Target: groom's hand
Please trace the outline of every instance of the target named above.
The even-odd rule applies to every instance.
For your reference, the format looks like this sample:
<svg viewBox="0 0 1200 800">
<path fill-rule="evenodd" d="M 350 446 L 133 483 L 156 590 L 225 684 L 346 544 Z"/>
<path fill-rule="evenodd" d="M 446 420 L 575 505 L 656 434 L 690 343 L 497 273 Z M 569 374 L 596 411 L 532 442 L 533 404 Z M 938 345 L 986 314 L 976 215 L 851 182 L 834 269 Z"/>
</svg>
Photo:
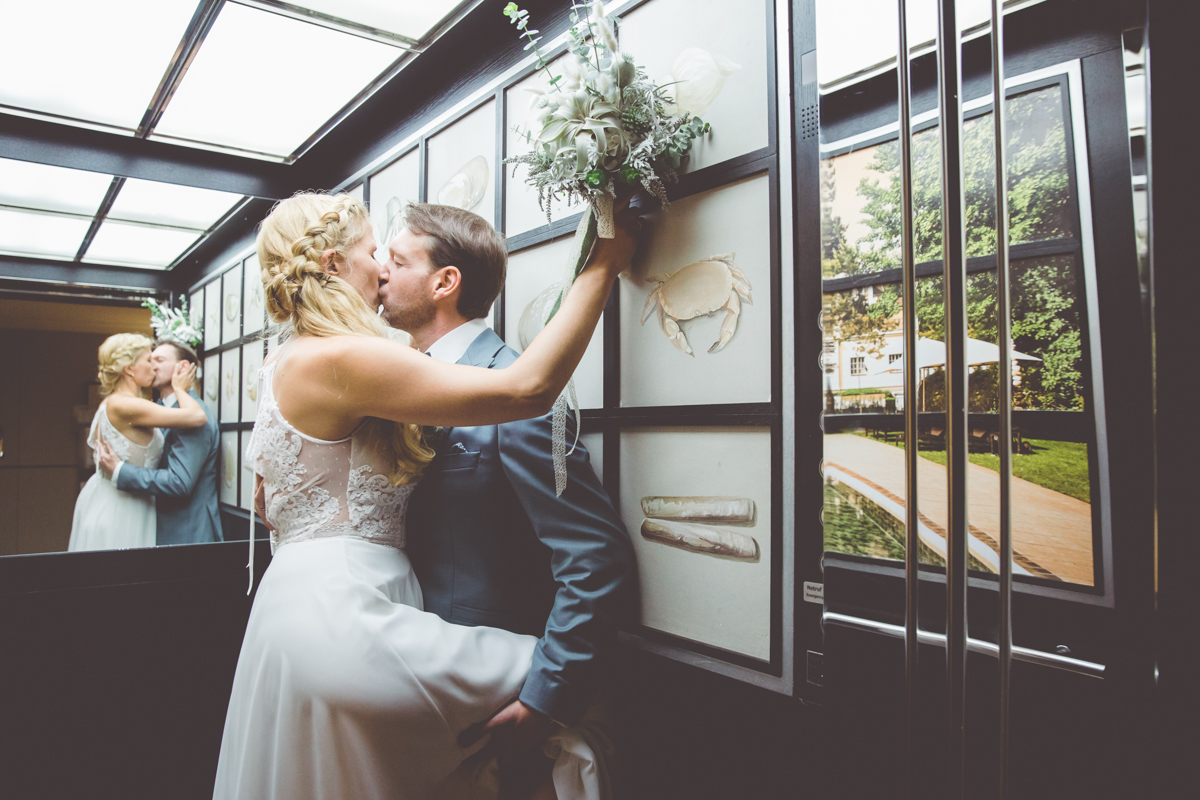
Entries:
<svg viewBox="0 0 1200 800">
<path fill-rule="evenodd" d="M 112 475 L 120 461 L 106 441 L 100 436 L 98 436 L 96 449 L 98 465 L 106 477 L 111 479 Z"/>
<path fill-rule="evenodd" d="M 481 726 L 472 726 L 459 735 L 459 745 L 465 748 L 487 734 L 492 735 L 486 749 L 503 758 L 520 753 L 539 752 L 546 739 L 558 725 L 551 718 L 516 699 L 503 708 Z"/>
</svg>

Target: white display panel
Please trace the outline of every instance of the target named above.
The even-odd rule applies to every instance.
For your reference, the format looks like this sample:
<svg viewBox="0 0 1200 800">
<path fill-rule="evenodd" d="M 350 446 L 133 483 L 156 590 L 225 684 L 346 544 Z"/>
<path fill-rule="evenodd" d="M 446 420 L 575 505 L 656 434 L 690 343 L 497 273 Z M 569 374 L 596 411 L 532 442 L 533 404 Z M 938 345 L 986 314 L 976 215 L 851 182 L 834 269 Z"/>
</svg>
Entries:
<svg viewBox="0 0 1200 800">
<path fill-rule="evenodd" d="M 588 451 L 592 468 L 598 478 L 603 482 L 603 463 L 604 453 L 603 448 L 604 438 L 603 433 L 598 432 L 583 434 L 580 437 L 580 441 Z"/>
<path fill-rule="evenodd" d="M 455 206 L 474 212 L 495 225 L 495 203 L 496 105 L 493 99 L 429 138 L 427 146 L 427 202 Z"/>
<path fill-rule="evenodd" d="M 238 467 L 239 433 L 235 431 L 221 432 L 221 456 L 219 482 L 219 501 L 231 505 L 237 505 L 238 496 Z"/>
<path fill-rule="evenodd" d="M 212 414 L 217 412 L 220 393 L 220 357 L 216 355 L 205 357 L 204 362 L 202 379 L 203 391 L 202 397 Z"/>
<path fill-rule="evenodd" d="M 203 340 L 204 320 L 203 308 L 204 300 L 203 292 L 200 290 L 195 290 L 188 297 L 188 307 L 190 323 L 194 329 L 200 333 Z"/>
<path fill-rule="evenodd" d="M 204 348 L 208 350 L 219 346 L 221 342 L 221 329 L 222 307 L 221 280 L 219 277 L 206 285 L 204 289 L 205 301 Z"/>
<path fill-rule="evenodd" d="M 685 172 L 699 169 L 769 146 L 768 113 L 769 92 L 768 71 L 768 44 L 775 37 L 767 18 L 767 3 L 757 0 L 737 3 L 735 12 L 728 4 L 710 0 L 653 0 L 623 16 L 620 28 L 620 45 L 625 52 L 633 53 L 650 78 L 660 83 L 679 81 L 674 88 L 682 107 L 712 125 L 711 133 L 693 142 Z"/>
<path fill-rule="evenodd" d="M 621 335 L 620 339 L 621 405 L 625 407 L 730 403 L 769 402 L 771 381 L 771 270 L 769 180 L 765 173 L 677 201 L 665 212 L 654 212 L 630 279 L 620 279 Z M 683 268 L 718 255 L 729 255 L 751 288 L 752 303 L 723 285 L 707 267 L 682 272 Z M 722 325 L 730 315 L 721 305 L 735 295 L 740 309 L 732 339 L 716 353 L 707 352 L 722 336 Z M 658 311 L 669 308 L 665 325 L 675 319 L 693 355 L 680 351 L 665 332 Z M 669 276 L 659 291 L 660 302 L 642 325 L 643 307 L 658 285 L 647 278 Z M 702 308 L 715 308 L 708 315 L 690 316 Z"/>
<path fill-rule="evenodd" d="M 771 435 L 768 428 L 647 428 L 621 431 L 620 511 L 636 551 L 642 601 L 642 624 L 649 628 L 736 653 L 768 661 L 770 654 L 771 547 Z M 685 498 L 679 506 L 698 512 L 717 499 L 735 498 L 743 508 L 753 504 L 752 519 L 735 522 L 713 522 L 696 516 L 686 521 L 647 516 L 642 498 Z M 671 530 L 699 530 L 709 538 L 723 537 L 743 548 L 740 556 L 699 552 L 646 537 L 643 524 L 648 521 Z"/>
<path fill-rule="evenodd" d="M 414 149 L 369 178 L 371 222 L 377 244 L 376 257 L 381 263 L 386 262 L 389 237 L 394 236 L 396 232 L 388 210 L 390 205 L 394 214 L 402 210 L 410 202 L 419 202 L 420 150 Z"/>
<path fill-rule="evenodd" d="M 535 335 L 544 325 L 544 314 L 548 313 L 552 304 L 552 287 L 562 282 L 573 239 L 566 238 L 533 247 L 509 256 L 505 289 L 505 342 L 517 352 L 523 352 L 521 332 L 523 326 L 527 335 Z M 603 320 L 603 314 L 574 376 L 577 397 L 581 408 L 601 408 L 603 404 Z"/>
<path fill-rule="evenodd" d="M 258 256 L 256 254 L 248 257 L 244 262 L 243 268 L 244 282 L 243 294 L 244 300 L 243 323 L 243 335 L 249 335 L 257 333 L 263 329 L 265 317 L 265 301 L 262 277 Z"/>
<path fill-rule="evenodd" d="M 536 136 L 541 128 L 533 121 L 535 111 L 533 104 L 539 96 L 529 90 L 547 91 L 550 87 L 547 70 L 540 70 L 506 90 L 506 114 L 505 152 L 506 158 L 526 153 L 532 149 L 523 132 Z M 548 221 L 546 212 L 539 207 L 537 191 L 526 184 L 528 169 L 525 165 L 506 164 L 504 168 L 505 182 L 505 234 L 511 236 L 546 225 Z M 551 205 L 550 221 L 562 219 L 583 210 L 583 204 L 566 205 L 556 200 Z M 552 75 L 561 75 L 563 58 L 575 58 L 571 55 L 556 59 L 547 66 Z"/>
<path fill-rule="evenodd" d="M 241 422 L 252 422 L 256 420 L 258 408 L 259 374 L 264 360 L 263 343 L 260 339 L 242 346 L 241 365 L 242 384 L 241 393 Z"/>
<path fill-rule="evenodd" d="M 240 349 L 235 348 L 221 353 L 220 392 L 220 407 L 219 422 L 239 422 L 240 378 Z"/>
<path fill-rule="evenodd" d="M 221 340 L 222 344 L 238 340 L 241 336 L 241 304 L 242 282 L 241 265 L 239 263 L 225 272 L 222 278 L 222 335 Z"/>
</svg>

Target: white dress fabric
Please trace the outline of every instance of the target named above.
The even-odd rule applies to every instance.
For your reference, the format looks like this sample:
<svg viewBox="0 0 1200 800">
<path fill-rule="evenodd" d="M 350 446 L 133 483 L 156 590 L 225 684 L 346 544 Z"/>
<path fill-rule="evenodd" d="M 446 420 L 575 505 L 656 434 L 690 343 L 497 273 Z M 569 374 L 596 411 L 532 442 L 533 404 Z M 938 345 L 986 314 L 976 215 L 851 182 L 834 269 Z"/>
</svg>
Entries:
<svg viewBox="0 0 1200 800">
<path fill-rule="evenodd" d="M 225 723 L 214 792 L 215 800 L 350 800 L 354 798 L 425 798 L 437 795 L 467 754 L 457 746 L 457 735 L 516 698 L 529 670 L 536 639 L 494 628 L 455 626 L 422 609 L 422 593 L 404 550 L 406 504 L 415 485 L 392 487 L 386 475 L 387 461 L 360 433 L 339 441 L 318 440 L 298 432 L 282 417 L 271 386 L 277 360 L 261 369 L 258 415 L 245 458 L 263 478 L 274 556 L 257 591 L 240 654 Z"/>
<path fill-rule="evenodd" d="M 112 481 L 102 476 L 98 468 L 80 492 L 76 502 L 68 551 L 103 550 L 154 547 L 156 543 L 156 509 L 154 496 L 128 493 L 119 490 Z M 149 445 L 138 445 L 119 432 L 107 417 L 107 399 L 100 406 L 93 419 L 87 441 L 95 454 L 99 432 L 120 460 L 141 467 L 156 470 L 163 452 L 164 434 L 155 428 Z"/>
</svg>

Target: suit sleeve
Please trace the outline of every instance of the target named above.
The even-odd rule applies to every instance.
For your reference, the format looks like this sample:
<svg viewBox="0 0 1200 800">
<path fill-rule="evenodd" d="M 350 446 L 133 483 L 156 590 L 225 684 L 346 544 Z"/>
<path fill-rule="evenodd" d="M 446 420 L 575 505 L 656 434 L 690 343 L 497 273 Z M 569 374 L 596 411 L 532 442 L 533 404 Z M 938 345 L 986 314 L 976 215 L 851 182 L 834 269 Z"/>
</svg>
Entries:
<svg viewBox="0 0 1200 800">
<path fill-rule="evenodd" d="M 179 432 L 180 441 L 166 452 L 161 467 L 153 470 L 127 463 L 122 466 L 117 475 L 116 486 L 119 490 L 136 493 L 147 493 L 157 497 L 183 498 L 191 495 L 197 483 L 206 455 L 203 439 L 208 433 L 207 426 Z"/>
<path fill-rule="evenodd" d="M 619 629 L 632 623 L 637 613 L 637 586 L 633 548 L 623 524 L 591 466 L 586 449 L 580 444 L 567 460 L 569 480 L 563 497 L 556 497 L 551 450 L 551 416 L 498 425 L 500 462 L 540 541 L 550 549 L 553 576 L 557 584 L 556 596 L 543 636 L 535 648 L 531 670 L 519 700 L 565 725 L 576 724 L 598 693 L 605 657 L 611 653 Z M 572 419 L 568 427 L 568 446 L 574 437 Z"/>
</svg>

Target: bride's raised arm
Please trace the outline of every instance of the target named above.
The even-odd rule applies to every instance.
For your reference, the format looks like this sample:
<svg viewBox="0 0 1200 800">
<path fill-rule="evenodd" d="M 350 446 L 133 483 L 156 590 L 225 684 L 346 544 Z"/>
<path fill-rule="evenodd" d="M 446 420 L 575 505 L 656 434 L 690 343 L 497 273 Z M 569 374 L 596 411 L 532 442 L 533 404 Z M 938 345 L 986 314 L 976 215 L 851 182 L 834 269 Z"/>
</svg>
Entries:
<svg viewBox="0 0 1200 800">
<path fill-rule="evenodd" d="M 341 337 L 327 341 L 328 357 L 310 359 L 308 366 L 320 370 L 318 382 L 341 393 L 340 402 L 354 414 L 424 425 L 454 426 L 495 424 L 547 414 L 571 376 L 587 348 L 616 276 L 628 267 L 636 246 L 628 230 L 619 225 L 615 239 L 598 239 L 586 268 L 579 274 L 557 314 L 513 365 L 501 371 L 443 363 L 385 339 Z"/>
<path fill-rule="evenodd" d="M 108 406 L 111 414 L 127 424 L 137 427 L 178 428 L 198 428 L 207 422 L 205 411 L 195 399 L 188 394 L 196 372 L 196 365 L 187 361 L 178 361 L 172 377 L 172 386 L 179 404 L 178 408 L 168 408 L 143 399 L 121 394 L 114 394 L 109 397 Z"/>
</svg>

